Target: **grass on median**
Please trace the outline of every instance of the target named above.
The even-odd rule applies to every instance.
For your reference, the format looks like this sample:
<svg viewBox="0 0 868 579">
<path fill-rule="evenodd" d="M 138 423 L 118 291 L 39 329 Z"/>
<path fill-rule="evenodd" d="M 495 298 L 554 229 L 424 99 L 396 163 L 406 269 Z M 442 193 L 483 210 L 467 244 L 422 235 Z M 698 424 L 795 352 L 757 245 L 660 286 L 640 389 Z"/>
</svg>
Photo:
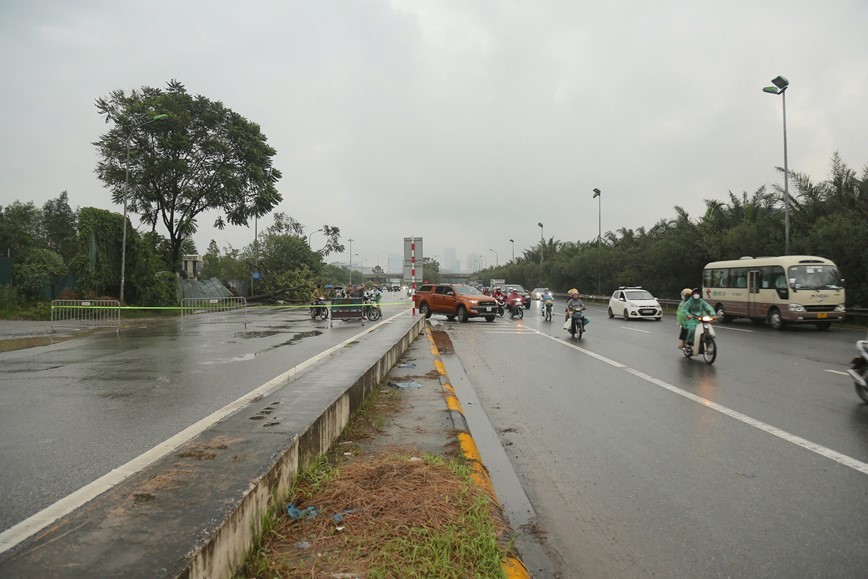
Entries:
<svg viewBox="0 0 868 579">
<path fill-rule="evenodd" d="M 287 500 L 280 503 L 280 512 L 272 514 L 258 543 L 236 577 L 306 577 L 319 576 L 370 577 L 503 577 L 501 562 L 511 550 L 507 528 L 495 499 L 471 480 L 471 467 L 460 460 L 428 454 L 400 452 L 365 452 L 363 439 L 375 436 L 390 412 L 400 412 L 401 393 L 381 385 L 363 404 L 332 451 L 298 476 Z M 299 509 L 315 507 L 318 513 L 313 519 L 299 521 L 289 518 L 284 510 L 289 502 Z"/>
</svg>

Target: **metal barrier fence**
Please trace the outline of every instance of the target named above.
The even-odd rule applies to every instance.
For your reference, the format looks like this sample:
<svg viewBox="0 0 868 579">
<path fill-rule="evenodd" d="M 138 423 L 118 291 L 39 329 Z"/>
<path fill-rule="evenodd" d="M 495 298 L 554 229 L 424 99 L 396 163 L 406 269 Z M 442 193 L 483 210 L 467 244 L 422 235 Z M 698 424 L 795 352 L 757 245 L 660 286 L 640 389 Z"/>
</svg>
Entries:
<svg viewBox="0 0 868 579">
<path fill-rule="evenodd" d="M 181 320 L 182 326 L 186 323 L 242 323 L 246 328 L 246 311 L 247 303 L 245 297 L 223 297 L 221 298 L 184 298 L 181 303 Z"/>
<path fill-rule="evenodd" d="M 51 305 L 51 319 L 52 333 L 54 327 L 116 328 L 119 333 L 120 325 L 120 302 L 116 300 L 52 300 Z"/>
</svg>

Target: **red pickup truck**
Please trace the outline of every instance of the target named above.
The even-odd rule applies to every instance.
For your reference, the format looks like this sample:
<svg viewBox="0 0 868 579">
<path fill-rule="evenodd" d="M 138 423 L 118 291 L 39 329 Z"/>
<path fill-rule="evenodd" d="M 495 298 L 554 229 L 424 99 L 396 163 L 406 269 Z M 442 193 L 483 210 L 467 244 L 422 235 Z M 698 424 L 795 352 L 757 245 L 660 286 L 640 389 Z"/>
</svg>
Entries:
<svg viewBox="0 0 868 579">
<path fill-rule="evenodd" d="M 497 313 L 497 302 L 490 296 L 483 295 L 471 286 L 463 284 L 424 284 L 417 289 L 413 297 L 415 305 L 419 312 L 429 318 L 434 313 L 446 315 L 447 319 L 452 320 L 457 318 L 459 322 L 466 322 L 473 317 L 483 317 L 489 322 L 493 322 Z"/>
</svg>

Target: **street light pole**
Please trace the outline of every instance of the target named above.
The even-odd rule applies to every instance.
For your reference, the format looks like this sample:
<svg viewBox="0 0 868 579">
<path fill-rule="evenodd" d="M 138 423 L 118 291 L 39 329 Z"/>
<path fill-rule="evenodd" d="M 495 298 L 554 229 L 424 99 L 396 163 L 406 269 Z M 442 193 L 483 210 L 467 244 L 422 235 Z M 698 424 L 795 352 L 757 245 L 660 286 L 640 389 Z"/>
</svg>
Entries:
<svg viewBox="0 0 868 579">
<path fill-rule="evenodd" d="M 311 241 L 312 235 L 318 232 L 322 232 L 323 230 L 324 229 L 319 229 L 315 231 L 310 233 L 308 236 L 308 243 L 309 249 L 311 246 Z"/>
<path fill-rule="evenodd" d="M 166 114 L 157 114 L 147 121 L 135 125 L 129 132 L 126 139 L 126 157 L 125 182 L 123 200 L 123 222 L 122 245 L 121 273 L 119 299 L 120 304 L 124 304 L 125 274 L 125 265 L 127 221 L 127 200 L 129 193 L 129 172 L 130 156 L 131 138 L 136 130 L 147 125 L 165 118 L 169 115 Z"/>
<path fill-rule="evenodd" d="M 499 267 L 499 255 L 497 251 L 492 249 L 489 249 L 489 251 L 494 252 L 496 256 L 496 267 Z"/>
<path fill-rule="evenodd" d="M 512 245 L 512 260 L 513 264 L 515 262 L 514 243 L 514 239 L 509 239 Z"/>
<path fill-rule="evenodd" d="M 789 218 L 788 170 L 787 145 L 786 118 L 786 105 L 785 92 L 788 87 L 788 81 L 785 77 L 779 76 L 770 81 L 776 86 L 762 88 L 763 92 L 782 95 L 783 112 L 783 127 L 784 149 L 784 197 L 785 219 L 785 254 L 789 256 L 789 239 L 790 235 Z"/>
<path fill-rule="evenodd" d="M 349 285 L 352 285 L 352 244 L 353 240 L 350 238 L 348 239 L 349 245 Z"/>
<path fill-rule="evenodd" d="M 543 257 L 544 243 L 545 245 L 544 238 L 544 232 L 543 223 L 539 222 L 538 225 L 541 229 L 541 238 L 540 259 L 540 265 L 542 268 L 543 262 Z"/>
<path fill-rule="evenodd" d="M 593 188 L 594 196 L 592 197 L 598 198 L 598 248 L 601 242 L 601 191 L 597 188 Z"/>
</svg>

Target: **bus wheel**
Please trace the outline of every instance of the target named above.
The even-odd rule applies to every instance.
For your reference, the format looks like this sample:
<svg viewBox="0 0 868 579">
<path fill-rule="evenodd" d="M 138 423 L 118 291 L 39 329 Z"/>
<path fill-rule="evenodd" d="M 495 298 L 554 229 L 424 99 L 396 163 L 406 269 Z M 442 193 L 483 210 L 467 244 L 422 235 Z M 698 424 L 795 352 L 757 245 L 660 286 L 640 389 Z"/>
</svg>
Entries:
<svg viewBox="0 0 868 579">
<path fill-rule="evenodd" d="M 781 316 L 780 312 L 776 309 L 772 309 L 769 313 L 769 322 L 773 329 L 778 330 L 783 330 L 785 323 Z"/>
<path fill-rule="evenodd" d="M 831 322 L 827 321 L 823 321 L 825 322 L 818 322 L 814 325 L 820 330 L 828 330 L 831 326 Z"/>
<path fill-rule="evenodd" d="M 716 308 L 716 314 L 718 318 L 722 323 L 727 324 L 731 323 L 733 321 L 733 317 L 726 314 L 723 304 L 717 304 Z"/>
</svg>

